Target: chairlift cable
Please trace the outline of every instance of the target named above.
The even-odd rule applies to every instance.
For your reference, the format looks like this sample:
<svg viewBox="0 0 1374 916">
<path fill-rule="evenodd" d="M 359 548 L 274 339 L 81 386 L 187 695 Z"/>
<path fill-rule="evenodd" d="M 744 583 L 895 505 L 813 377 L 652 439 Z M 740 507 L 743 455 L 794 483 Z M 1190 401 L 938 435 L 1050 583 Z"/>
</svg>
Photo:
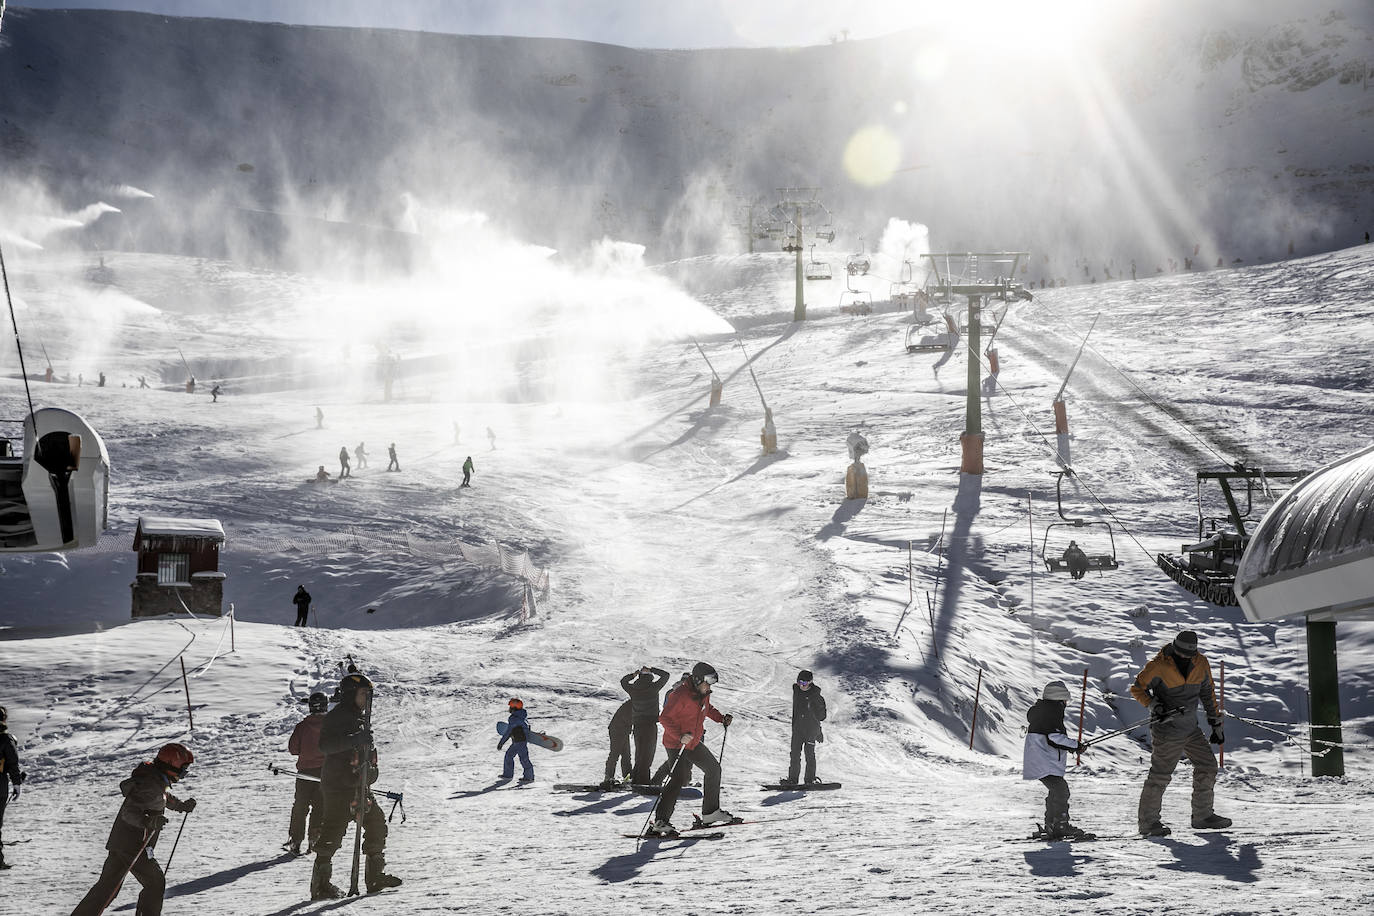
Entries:
<svg viewBox="0 0 1374 916">
<path fill-rule="evenodd" d="M 25 365 L 20 336 L 3 255 L 3 248 L 0 246 L 0 277 L 3 281 L 4 290 L 13 329 L 16 349 L 18 356 L 25 393 L 29 409 L 29 423 L 34 425 L 36 430 L 36 423 L 34 419 L 35 411 L 32 400 L 28 377 Z"/>
</svg>

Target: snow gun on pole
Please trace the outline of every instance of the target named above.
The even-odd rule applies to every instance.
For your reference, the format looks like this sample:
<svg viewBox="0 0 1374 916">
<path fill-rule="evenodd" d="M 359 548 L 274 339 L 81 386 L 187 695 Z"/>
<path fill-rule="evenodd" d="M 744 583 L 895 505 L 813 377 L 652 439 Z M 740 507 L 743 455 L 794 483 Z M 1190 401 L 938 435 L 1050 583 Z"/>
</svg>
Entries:
<svg viewBox="0 0 1374 916">
<path fill-rule="evenodd" d="M 744 346 L 743 341 L 736 337 L 736 342 L 745 356 L 746 366 L 749 370 L 750 374 L 760 398 L 763 407 L 767 410 L 767 404 L 755 373 L 752 367 L 752 360 Z"/>
<path fill-rule="evenodd" d="M 395 792 L 383 790 L 373 789 L 373 794 L 382 796 L 394 801 L 387 819 L 389 823 L 399 807 L 402 818 L 401 823 L 406 822 L 406 816 L 403 804 L 403 792 Z M 320 777 L 291 770 L 269 763 L 268 768 L 273 775 L 291 776 L 295 779 L 320 783 Z"/>
<path fill-rule="evenodd" d="M 713 365 L 705 353 L 700 344 L 694 336 L 692 340 L 697 349 L 710 370 L 712 374 L 713 380 L 719 381 L 719 376 Z"/>
<path fill-rule="evenodd" d="M 1170 711 L 1161 717 L 1148 716 L 1142 719 L 1124 727 L 1093 738 L 1083 744 L 1085 748 L 1090 747 L 1110 739 L 1124 734 L 1138 727 L 1159 722 L 1165 722 L 1179 714 L 1180 710 L 1175 709 Z"/>
</svg>

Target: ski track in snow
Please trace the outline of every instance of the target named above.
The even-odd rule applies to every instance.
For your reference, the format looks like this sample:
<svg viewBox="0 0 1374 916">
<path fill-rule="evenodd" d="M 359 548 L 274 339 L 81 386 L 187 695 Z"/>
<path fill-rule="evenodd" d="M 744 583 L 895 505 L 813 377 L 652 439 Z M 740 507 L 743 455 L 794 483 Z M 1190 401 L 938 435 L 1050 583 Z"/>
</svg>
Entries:
<svg viewBox="0 0 1374 916">
<path fill-rule="evenodd" d="M 448 399 L 443 377 L 409 379 L 414 398 L 383 405 L 366 385 L 227 393 L 217 405 L 176 392 L 37 386 L 39 402 L 81 411 L 106 435 L 113 461 L 112 533 L 98 549 L 64 558 L 4 556 L 0 692 L 32 780 L 5 817 L 13 848 L 0 914 L 67 912 L 95 878 L 122 776 L 165 740 L 186 740 L 198 756 L 184 790 L 199 799 L 172 866 L 167 912 L 277 916 L 363 907 L 369 913 L 610 913 L 652 907 L 690 913 L 1146 913 L 1194 901 L 1210 913 L 1365 913 L 1374 903 L 1364 852 L 1370 838 L 1374 756 L 1348 749 L 1346 779 L 1311 779 L 1300 747 L 1232 719 L 1217 800 L 1236 827 L 1212 834 L 1187 829 L 1188 765 L 1181 764 L 1164 802 L 1171 838 L 1131 837 L 1148 751 L 1137 735 L 1101 744 L 1069 775 L 1075 822 L 1105 839 L 1077 845 L 1023 842 L 1042 812 L 1043 788 L 1019 779 L 1023 713 L 1046 680 L 1061 677 L 1076 691 L 1088 669 L 1085 734 L 1119 728 L 1143 715 L 1126 690 L 1137 669 L 1180 628 L 1196 627 L 1210 659 L 1227 663 L 1227 709 L 1269 723 L 1302 721 L 1306 645 L 1298 624 L 1257 626 L 1193 599 L 1155 570 L 1153 556 L 1193 537 L 1194 470 L 1240 448 L 1267 466 L 1315 466 L 1364 444 L 1371 411 L 1374 253 L 1356 249 L 1259 267 L 1047 291 L 1013 309 L 999 335 L 1002 389 L 983 398 L 988 470 L 977 488 L 957 476 L 967 354 L 905 354 L 905 315 L 828 316 L 795 326 L 771 316 L 780 257 L 705 260 L 703 302 L 734 320 L 778 423 L 780 453 L 759 456 L 760 405 L 739 347 L 727 337 L 701 341 L 726 383 L 723 405 L 706 407 L 707 374 L 691 344 L 657 343 L 619 367 L 626 399 L 607 403 L 505 403 Z M 393 823 L 387 858 L 406 886 L 362 903 L 305 903 L 310 861 L 282 858 L 291 785 L 270 773 L 310 691 L 333 686 L 347 652 L 376 680 L 382 788 L 405 791 L 407 823 Z M 647 661 L 677 673 L 704 657 L 722 672 L 715 703 L 738 718 L 728 734 L 710 724 L 707 742 L 725 758 L 724 806 L 752 820 L 715 843 L 636 844 L 652 798 L 552 792 L 552 782 L 599 780 L 620 675 Z M 239 615 L 231 654 L 223 620 L 126 622 L 133 522 L 142 514 L 214 515 L 226 523 L 226 596 Z M 1075 582 L 1045 575 L 1037 553 L 1054 508 L 1052 448 L 1026 425 L 1052 432 L 1049 403 L 1092 315 L 1104 313 L 1067 392 L 1078 481 L 1063 488 L 1068 514 L 1114 520 L 1120 571 Z M 803 797 L 758 791 L 785 768 L 789 685 L 799 667 L 813 668 L 831 706 L 819 771 L 845 789 Z M 407 551 L 407 537 L 522 547 L 552 572 L 553 590 L 530 623 L 519 624 L 520 589 L 508 577 Z M 564 752 L 532 751 L 538 782 L 499 786 L 495 725 L 511 695 L 525 699 L 534 725 L 565 740 Z M 1346 741 L 1370 744 L 1374 629 L 1343 623 L 1340 648 Z M 319 292 L 309 280 L 259 272 L 220 276 L 302 325 Z M 198 313 L 204 345 L 244 356 L 275 344 L 242 316 L 214 331 L 214 314 Z M 871 439 L 869 500 L 844 502 L 845 436 L 858 427 Z M 373 465 L 333 488 L 306 484 L 314 466 L 366 439 Z M 292 630 L 289 596 L 297 580 L 313 590 L 322 629 Z M 120 256 L 116 268 L 147 287 L 176 258 Z M 21 259 L 11 282 L 43 285 L 42 302 L 60 303 L 63 271 L 29 271 Z M 145 339 L 109 357 L 133 373 L 167 357 Z M 185 653 L 196 729 L 188 731 L 178 665 L 141 685 L 195 636 Z M 23 388 L 12 376 L 0 380 L 4 416 L 19 415 Z M 457 467 L 468 453 L 478 465 L 471 490 L 456 489 Z M 983 675 L 973 751 L 967 741 L 978 670 Z M 397 441 L 404 472 L 383 472 L 387 442 Z M 1128 372 L 1168 413 L 1151 406 L 1103 358 Z M 1034 497 L 1034 556 L 1028 546 L 1027 493 Z M 683 799 L 674 818 L 681 827 L 699 803 Z M 110 911 L 132 911 L 132 883 Z M 327 428 L 314 429 L 313 407 L 324 401 Z"/>
</svg>

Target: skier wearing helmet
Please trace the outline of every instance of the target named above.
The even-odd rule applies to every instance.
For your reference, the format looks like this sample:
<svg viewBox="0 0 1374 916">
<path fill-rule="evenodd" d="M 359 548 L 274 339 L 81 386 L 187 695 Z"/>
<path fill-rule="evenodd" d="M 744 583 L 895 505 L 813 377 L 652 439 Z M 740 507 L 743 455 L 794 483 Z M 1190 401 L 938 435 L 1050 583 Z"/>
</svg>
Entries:
<svg viewBox="0 0 1374 916">
<path fill-rule="evenodd" d="M 342 679 L 336 692 L 336 706 L 325 715 L 320 728 L 319 746 L 324 758 L 321 773 L 321 789 L 324 800 L 319 835 L 314 845 L 316 855 L 311 882 L 311 900 L 334 899 L 344 895 L 332 882 L 332 858 L 341 845 L 349 823 L 354 820 L 360 784 L 371 785 L 379 775 L 376 751 L 370 727 L 370 705 L 374 685 L 364 674 L 352 672 Z M 385 873 L 385 848 L 388 831 L 387 823 L 370 791 L 364 791 L 360 829 L 364 832 L 361 850 L 366 856 L 365 882 L 369 893 L 402 884 L 400 879 Z"/>
<path fill-rule="evenodd" d="M 177 742 L 162 746 L 154 760 L 140 763 L 128 778 L 119 783 L 124 798 L 106 844 L 108 853 L 100 877 L 73 911 L 71 916 L 99 916 L 114 900 L 126 875 L 132 874 L 142 886 L 136 910 L 143 916 L 161 916 L 165 886 L 164 873 L 152 854 L 162 828 L 167 822 L 165 809 L 189 813 L 197 806 L 194 797 L 183 801 L 170 793 L 169 788 L 182 778 L 194 757 L 186 747 Z"/>
<path fill-rule="evenodd" d="M 668 694 L 658 721 L 664 726 L 663 744 L 670 754 L 676 753 L 677 758 L 671 774 L 653 813 L 653 820 L 645 836 L 672 837 L 678 833 L 671 823 L 679 792 L 689 779 L 693 765 L 703 773 L 703 797 L 701 823 L 705 825 L 733 823 L 736 819 L 719 806 L 721 771 L 718 761 L 702 741 L 704 734 L 704 720 L 708 717 L 729 727 L 733 716 L 720 713 L 710 702 L 711 691 L 719 676 L 711 665 L 699 661 Z"/>
<path fill-rule="evenodd" d="M 297 757 L 297 773 L 320 777 L 324 759 L 319 746 L 320 732 L 328 705 L 328 699 L 324 693 L 316 692 L 309 697 L 309 714 L 296 725 L 288 742 L 288 751 Z M 319 823 L 323 800 L 319 782 L 298 778 L 295 782 L 295 792 L 289 823 L 289 838 L 284 847 L 293 855 L 302 855 L 301 842 L 308 837 L 307 853 L 313 847 L 319 835 Z"/>
<path fill-rule="evenodd" d="M 1023 750 L 1023 780 L 1038 779 L 1047 789 L 1043 830 L 1035 835 L 1050 840 L 1092 839 L 1091 835 L 1070 824 L 1069 809 L 1070 794 L 1065 776 L 1068 753 L 1081 753 L 1086 747 L 1067 736 L 1064 721 L 1066 705 L 1070 698 L 1069 690 L 1062 681 L 1052 681 L 1046 685 L 1041 698 L 1030 707 L 1027 714 L 1028 727 Z"/>
</svg>

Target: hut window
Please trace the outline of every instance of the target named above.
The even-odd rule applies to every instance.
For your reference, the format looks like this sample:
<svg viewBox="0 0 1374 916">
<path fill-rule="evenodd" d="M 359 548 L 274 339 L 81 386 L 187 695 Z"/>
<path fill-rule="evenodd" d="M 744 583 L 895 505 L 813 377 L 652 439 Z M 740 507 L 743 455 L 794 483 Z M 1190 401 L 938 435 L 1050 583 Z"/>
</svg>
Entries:
<svg viewBox="0 0 1374 916">
<path fill-rule="evenodd" d="M 189 560 L 189 554 L 179 553 L 171 553 L 169 554 L 160 554 L 158 558 L 158 585 L 190 585 Z"/>
</svg>

